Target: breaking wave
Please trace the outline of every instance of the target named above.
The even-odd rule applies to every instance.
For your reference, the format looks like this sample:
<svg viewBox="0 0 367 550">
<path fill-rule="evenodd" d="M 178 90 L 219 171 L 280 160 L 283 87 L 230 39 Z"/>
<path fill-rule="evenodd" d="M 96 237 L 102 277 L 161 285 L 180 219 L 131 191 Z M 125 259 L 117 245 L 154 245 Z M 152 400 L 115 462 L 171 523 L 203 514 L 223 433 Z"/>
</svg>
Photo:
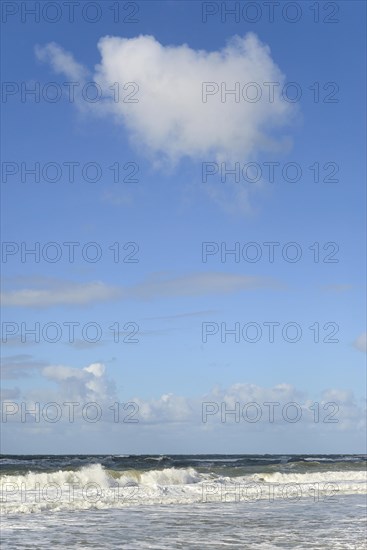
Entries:
<svg viewBox="0 0 367 550">
<path fill-rule="evenodd" d="M 336 471 L 300 473 L 266 472 L 233 477 L 207 472 L 199 472 L 192 467 L 184 468 L 169 468 L 146 470 L 131 469 L 126 471 L 107 469 L 98 463 L 82 467 L 76 470 L 62 470 L 51 472 L 29 472 L 23 475 L 1 475 L 1 506 L 3 514 L 29 513 L 50 510 L 56 511 L 69 510 L 103 509 L 158 504 L 188 504 L 204 502 L 238 501 L 249 502 L 268 498 L 272 501 L 277 499 L 298 500 L 306 497 L 320 500 L 336 499 L 338 494 L 360 494 L 366 492 L 367 474 L 363 471 Z"/>
</svg>

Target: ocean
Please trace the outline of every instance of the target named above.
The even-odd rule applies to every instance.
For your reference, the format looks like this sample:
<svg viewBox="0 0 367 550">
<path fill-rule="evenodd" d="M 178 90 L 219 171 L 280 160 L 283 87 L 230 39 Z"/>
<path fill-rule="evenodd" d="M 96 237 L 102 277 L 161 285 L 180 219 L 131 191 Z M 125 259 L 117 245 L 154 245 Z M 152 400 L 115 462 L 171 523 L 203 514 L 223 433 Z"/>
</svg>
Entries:
<svg viewBox="0 0 367 550">
<path fill-rule="evenodd" d="M 133 455 L 1 455 L 1 548 L 5 550 L 25 548 L 48 549 L 155 549 L 159 550 L 248 549 L 348 549 L 359 550 L 366 549 L 366 455 L 171 455 L 165 456 Z"/>
</svg>

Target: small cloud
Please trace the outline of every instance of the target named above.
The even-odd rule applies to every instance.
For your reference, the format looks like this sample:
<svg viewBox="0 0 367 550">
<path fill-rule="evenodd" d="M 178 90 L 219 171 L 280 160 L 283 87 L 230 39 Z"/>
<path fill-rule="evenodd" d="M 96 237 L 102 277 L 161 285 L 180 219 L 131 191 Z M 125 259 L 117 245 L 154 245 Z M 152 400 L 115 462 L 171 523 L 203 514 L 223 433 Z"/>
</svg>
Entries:
<svg viewBox="0 0 367 550">
<path fill-rule="evenodd" d="M 131 193 L 125 192 L 125 193 L 113 191 L 105 191 L 102 195 L 102 201 L 106 203 L 110 204 L 114 206 L 125 206 L 127 207 L 132 205 L 133 199 Z"/>
<path fill-rule="evenodd" d="M 61 305 L 86 305 L 97 302 L 112 300 L 118 297 L 120 293 L 119 289 L 109 286 L 101 282 L 82 283 L 68 282 L 60 282 L 56 289 L 54 284 L 49 288 L 38 289 L 30 288 L 3 292 L 1 295 L 2 306 L 29 307 L 40 308 Z"/>
<path fill-rule="evenodd" d="M 328 284 L 330 285 L 325 285 L 321 288 L 326 291 L 330 292 L 341 293 L 349 291 L 353 288 L 353 284 Z"/>
<path fill-rule="evenodd" d="M 192 296 L 212 294 L 227 294 L 262 288 L 277 288 L 278 284 L 273 280 L 260 277 L 250 276 L 219 272 L 192 273 L 191 274 L 169 279 L 156 275 L 149 280 L 130 288 L 128 293 L 130 297 L 142 299 L 148 299 L 164 297 L 181 296 Z"/>
<path fill-rule="evenodd" d="M 85 371 L 91 373 L 96 377 L 100 378 L 105 372 L 105 366 L 101 363 L 94 363 L 84 368 Z"/>
<path fill-rule="evenodd" d="M 88 75 L 88 71 L 80 64 L 75 60 L 72 54 L 66 51 L 54 42 L 52 42 L 42 47 L 38 45 L 35 46 L 35 53 L 38 60 L 50 64 L 55 73 L 59 74 L 63 74 L 72 80 L 79 82 L 85 80 Z"/>
<path fill-rule="evenodd" d="M 3 401 L 17 399 L 20 397 L 21 393 L 19 389 L 20 388 L 4 388 L 0 389 L 0 395 L 1 401 Z"/>
<path fill-rule="evenodd" d="M 179 319 L 195 317 L 200 317 L 217 314 L 219 312 L 216 310 L 203 310 L 205 311 L 200 311 L 184 313 L 163 316 L 149 317 L 143 318 L 143 320 L 165 320 L 170 321 L 175 319 Z"/>
<path fill-rule="evenodd" d="M 367 352 L 367 332 L 363 333 L 353 342 L 353 346 L 358 350 L 365 353 Z"/>
<path fill-rule="evenodd" d="M 93 349 L 96 347 L 100 346 L 104 346 L 106 342 L 105 341 L 99 340 L 95 342 L 89 342 L 85 340 L 81 339 L 76 339 L 72 342 L 65 342 L 65 345 L 69 346 L 77 350 Z"/>
<path fill-rule="evenodd" d="M 49 366 L 45 367 L 42 371 L 42 375 L 47 378 L 51 380 L 58 381 L 63 381 L 71 379 L 82 379 L 84 376 L 83 370 L 71 367 L 59 365 Z"/>
<path fill-rule="evenodd" d="M 1 363 L 1 377 L 4 379 L 14 379 L 28 377 L 34 374 L 34 370 L 39 370 L 44 367 L 46 363 L 42 361 L 38 361 L 34 359 L 32 355 L 24 354 L 19 354 L 17 355 L 3 357 Z"/>
</svg>

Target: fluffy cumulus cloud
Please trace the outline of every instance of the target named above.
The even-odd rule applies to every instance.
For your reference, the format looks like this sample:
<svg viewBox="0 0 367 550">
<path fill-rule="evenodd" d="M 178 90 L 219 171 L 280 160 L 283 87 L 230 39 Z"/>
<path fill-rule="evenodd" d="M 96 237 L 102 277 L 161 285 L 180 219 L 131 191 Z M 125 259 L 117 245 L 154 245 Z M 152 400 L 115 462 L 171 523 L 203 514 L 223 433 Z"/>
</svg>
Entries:
<svg viewBox="0 0 367 550">
<path fill-rule="evenodd" d="M 328 389 L 320 395 L 303 392 L 289 384 L 281 383 L 269 388 L 240 381 L 227 388 L 214 387 L 203 395 L 185 396 L 169 393 L 149 398 L 120 396 L 103 363 L 94 363 L 82 368 L 54 365 L 43 368 L 41 374 L 50 384 L 49 388 L 28 389 L 23 393 L 17 388 L 5 390 L 2 413 L 5 439 L 9 452 L 14 451 L 20 440 L 35 452 L 59 452 L 61 442 L 68 447 L 68 452 L 135 452 L 139 453 L 170 452 L 247 452 L 251 449 L 261 452 L 284 452 L 284 444 L 290 452 L 336 452 L 350 451 L 351 445 L 360 448 L 365 430 L 365 404 L 357 399 L 352 393 L 337 389 Z M 337 432 L 344 439 L 344 447 L 335 436 Z M 58 408 L 59 421 L 52 421 Z M 38 408 L 39 421 L 33 412 Z"/>
<path fill-rule="evenodd" d="M 327 389 L 319 395 L 310 395 L 287 383 L 278 384 L 272 387 L 265 387 L 250 383 L 238 382 L 226 388 L 214 387 L 205 394 L 188 397 L 166 392 L 160 396 L 142 399 L 138 396 L 125 397 L 124 401 L 132 404 L 136 414 L 136 422 L 143 425 L 165 425 L 181 423 L 193 426 L 217 426 L 222 424 L 235 425 L 239 423 L 255 426 L 259 424 L 266 426 L 270 425 L 285 426 L 292 423 L 296 417 L 305 425 L 312 426 L 321 422 L 342 429 L 354 428 L 363 429 L 365 423 L 362 403 L 358 403 L 352 392 L 338 389 Z M 110 377 L 104 364 L 97 362 L 81 368 L 72 367 L 64 365 L 50 365 L 40 369 L 40 375 L 52 385 L 47 388 L 31 389 L 21 396 L 28 402 L 27 409 L 36 402 L 43 404 L 52 401 L 63 407 L 67 401 L 77 403 L 80 409 L 86 403 L 96 403 L 103 411 L 103 419 L 108 422 L 113 422 L 113 416 L 110 412 L 112 404 L 120 401 L 114 381 Z M 12 397 L 20 399 L 19 389 L 15 395 L 9 395 L 8 400 Z"/>
<path fill-rule="evenodd" d="M 60 365 L 56 365 L 48 366 L 43 369 L 41 374 L 47 379 L 57 384 L 58 388 L 58 394 L 54 396 L 61 402 L 61 398 L 72 399 L 86 402 L 95 401 L 103 404 L 106 402 L 111 404 L 116 397 L 115 392 L 115 384 L 107 376 L 105 365 L 101 363 L 93 363 L 81 369 Z"/>
<path fill-rule="evenodd" d="M 137 416 L 140 424 L 184 424 L 206 428 L 217 428 L 224 425 L 235 427 L 241 425 L 256 431 L 259 425 L 264 429 L 285 428 L 295 424 L 300 424 L 313 430 L 321 423 L 325 429 L 342 430 L 354 429 L 363 431 L 366 427 L 365 404 L 358 401 L 352 392 L 335 389 L 327 389 L 319 395 L 310 395 L 288 383 L 281 383 L 271 387 L 260 386 L 255 384 L 239 382 L 227 388 L 213 388 L 205 395 L 198 395 L 194 397 L 186 397 L 168 393 L 154 399 L 142 399 L 136 396 L 129 400 L 135 404 L 138 412 Z"/>
<path fill-rule="evenodd" d="M 141 35 L 135 38 L 124 38 L 108 36 L 101 38 L 98 44 L 101 60 L 95 69 L 93 80 L 110 99 L 92 104 L 91 108 L 112 114 L 117 121 L 124 124 L 137 147 L 159 162 L 166 161 L 173 165 L 184 157 L 202 160 L 253 160 L 260 152 L 278 151 L 289 146 L 289 140 L 281 133 L 292 120 L 296 107 L 281 94 L 286 79 L 272 58 L 270 48 L 259 40 L 255 34 L 249 32 L 245 37 L 234 36 L 222 50 L 210 52 L 192 49 L 188 45 L 168 46 L 162 45 L 152 36 Z M 49 63 L 55 72 L 64 74 L 69 78 L 84 83 L 88 72 L 68 53 L 55 43 L 36 48 L 37 58 Z M 237 88 L 237 94 L 225 94 L 226 90 L 233 90 Z"/>
<path fill-rule="evenodd" d="M 7 357 L 2 365 L 1 376 L 6 379 L 21 379 L 25 377 L 39 376 L 49 383 L 46 390 L 43 383 L 42 389 L 32 385 L 24 394 L 18 388 L 4 388 L 4 399 L 23 399 L 27 402 L 36 402 L 45 403 L 51 400 L 61 404 L 66 400 L 71 399 L 82 402 L 95 401 L 101 403 L 111 403 L 116 399 L 115 384 L 110 378 L 103 363 L 97 362 L 81 368 L 72 367 L 64 365 L 48 365 L 44 362 L 38 362 L 28 355 L 20 355 Z"/>
</svg>

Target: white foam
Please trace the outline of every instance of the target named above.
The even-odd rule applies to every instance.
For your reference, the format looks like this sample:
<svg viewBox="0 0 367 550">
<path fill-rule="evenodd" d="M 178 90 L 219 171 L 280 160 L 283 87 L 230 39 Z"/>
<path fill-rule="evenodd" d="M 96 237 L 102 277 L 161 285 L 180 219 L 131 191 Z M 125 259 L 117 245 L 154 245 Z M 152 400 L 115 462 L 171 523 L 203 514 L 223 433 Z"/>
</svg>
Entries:
<svg viewBox="0 0 367 550">
<path fill-rule="evenodd" d="M 161 470 L 150 470 L 144 472 L 133 470 L 134 473 L 123 474 L 119 479 L 119 483 L 122 484 L 126 478 L 134 479 L 140 484 L 144 486 L 153 486 L 162 485 L 166 486 L 175 485 L 185 485 L 200 482 L 202 479 L 196 470 L 193 468 L 178 469 L 174 468 L 168 468 Z"/>
<path fill-rule="evenodd" d="M 333 482 L 337 483 L 348 482 L 367 482 L 367 471 L 345 471 L 310 472 L 304 473 L 287 473 L 277 472 L 253 474 L 251 477 L 256 481 L 263 481 L 273 483 L 298 483 L 302 484 L 306 483 L 325 482 Z"/>
</svg>

